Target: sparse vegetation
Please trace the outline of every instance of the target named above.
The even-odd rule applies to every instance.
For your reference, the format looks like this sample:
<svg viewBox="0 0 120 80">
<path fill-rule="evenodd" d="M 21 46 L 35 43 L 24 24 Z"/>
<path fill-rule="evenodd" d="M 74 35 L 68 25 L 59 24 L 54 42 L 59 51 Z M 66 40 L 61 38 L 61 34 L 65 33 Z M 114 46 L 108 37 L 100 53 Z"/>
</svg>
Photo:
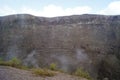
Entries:
<svg viewBox="0 0 120 80">
<path fill-rule="evenodd" d="M 89 80 L 93 80 L 92 79 L 89 74 L 89 73 L 85 71 L 81 68 L 79 68 L 75 71 L 74 75 L 79 76 L 85 78 Z"/>
<path fill-rule="evenodd" d="M 51 63 L 49 67 L 51 71 L 52 70 L 57 70 L 57 65 L 55 63 Z"/>
<path fill-rule="evenodd" d="M 4 61 L 2 60 L 4 59 L 0 58 L 0 65 L 2 65 L 6 66 L 7 65 L 6 61 Z"/>
<path fill-rule="evenodd" d="M 20 60 L 15 57 L 12 58 L 12 59 L 8 61 L 3 61 L 0 57 L 0 65 L 7 66 L 9 66 L 21 69 L 30 70 L 32 71 L 32 73 L 38 76 L 47 77 L 45 76 L 51 77 L 55 75 L 57 73 L 55 72 L 53 71 L 60 71 L 61 73 L 61 71 L 57 69 L 57 65 L 55 63 L 51 63 L 49 67 L 49 69 L 45 69 L 37 68 L 30 69 L 26 66 L 24 66 L 22 65 Z M 79 76 L 85 78 L 89 79 L 87 80 L 92 80 L 92 79 L 89 75 L 89 73 L 85 71 L 81 68 L 78 68 L 74 73 L 74 75 Z"/>
<path fill-rule="evenodd" d="M 19 68 L 23 68 L 21 61 L 15 57 L 12 58 L 12 59 L 8 61 L 3 61 L 5 60 L 0 59 L 0 65 L 5 66 L 9 66 Z"/>
<path fill-rule="evenodd" d="M 7 62 L 10 66 L 15 67 L 20 67 L 21 65 L 21 61 L 15 57 L 12 58 L 12 59 Z"/>
<path fill-rule="evenodd" d="M 50 71 L 51 70 L 60 72 L 65 73 L 65 71 L 61 69 L 57 68 L 57 64 L 55 63 L 51 63 L 49 66 Z"/>
<path fill-rule="evenodd" d="M 39 69 L 32 69 L 33 74 L 38 75 L 36 76 L 40 76 L 47 77 L 45 76 L 51 77 L 55 75 L 56 73 L 53 71 L 47 69 L 43 69 L 37 68 Z"/>
</svg>

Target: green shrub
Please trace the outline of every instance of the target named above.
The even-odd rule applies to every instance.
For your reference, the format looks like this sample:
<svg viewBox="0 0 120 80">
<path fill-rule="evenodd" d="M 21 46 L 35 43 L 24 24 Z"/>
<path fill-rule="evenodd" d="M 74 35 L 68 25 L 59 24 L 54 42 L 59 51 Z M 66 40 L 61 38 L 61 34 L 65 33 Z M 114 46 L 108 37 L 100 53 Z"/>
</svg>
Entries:
<svg viewBox="0 0 120 80">
<path fill-rule="evenodd" d="M 10 66 L 9 65 L 8 63 L 4 61 L 0 61 L 0 65 L 6 66 Z"/>
<path fill-rule="evenodd" d="M 21 61 L 15 57 L 14 56 L 11 60 L 7 61 L 0 60 L 0 65 L 6 66 L 17 67 L 21 67 Z"/>
<path fill-rule="evenodd" d="M 47 69 L 32 69 L 33 74 L 38 75 L 36 76 L 40 76 L 47 77 L 45 76 L 51 77 L 55 75 L 55 72 L 52 71 Z"/>
<path fill-rule="evenodd" d="M 12 58 L 12 59 L 8 61 L 9 66 L 16 67 L 22 66 L 21 65 L 21 61 L 15 57 Z"/>
<path fill-rule="evenodd" d="M 85 71 L 81 68 L 79 68 L 75 71 L 74 75 L 82 77 L 87 79 L 92 80 L 92 79 L 89 74 L 89 73 Z"/>
<path fill-rule="evenodd" d="M 4 59 L 0 58 L 0 65 L 7 66 L 9 66 L 8 62 L 3 60 Z"/>
<path fill-rule="evenodd" d="M 51 71 L 52 70 L 57 70 L 57 65 L 55 63 L 51 63 L 49 67 Z"/>
</svg>

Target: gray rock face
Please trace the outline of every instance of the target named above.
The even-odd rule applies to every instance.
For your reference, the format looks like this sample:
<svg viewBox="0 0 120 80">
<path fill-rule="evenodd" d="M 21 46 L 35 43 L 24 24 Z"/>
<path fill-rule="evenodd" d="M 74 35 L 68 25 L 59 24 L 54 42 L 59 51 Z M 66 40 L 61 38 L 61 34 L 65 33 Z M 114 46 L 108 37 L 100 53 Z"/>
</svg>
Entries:
<svg viewBox="0 0 120 80">
<path fill-rule="evenodd" d="M 112 79 L 118 80 L 120 79 L 119 74 L 120 76 L 120 16 L 115 16 L 93 15 L 87 15 L 89 14 L 82 15 L 78 15 L 59 17 L 50 18 L 38 17 L 26 14 L 19 14 L 17 15 L 12 15 L 8 16 L 0 17 L 0 56 L 7 60 L 11 59 L 13 57 L 17 57 L 22 60 L 25 65 L 38 67 L 44 67 L 48 66 L 52 63 L 56 63 L 58 67 L 62 69 L 70 72 L 75 71 L 75 69 L 79 67 L 83 67 L 86 70 L 95 78 L 103 79 L 107 77 L 110 80 L 114 80 Z"/>
</svg>

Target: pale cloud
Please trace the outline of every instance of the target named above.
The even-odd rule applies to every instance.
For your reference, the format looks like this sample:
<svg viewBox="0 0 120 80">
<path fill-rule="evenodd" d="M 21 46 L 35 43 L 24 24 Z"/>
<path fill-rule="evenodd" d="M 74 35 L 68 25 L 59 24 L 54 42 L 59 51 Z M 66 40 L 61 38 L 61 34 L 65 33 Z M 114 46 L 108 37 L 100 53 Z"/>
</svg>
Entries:
<svg viewBox="0 0 120 80">
<path fill-rule="evenodd" d="M 93 9 L 87 6 L 82 6 L 84 7 L 78 7 L 72 8 L 68 8 L 65 10 L 65 14 L 68 15 L 79 14 L 83 14 L 90 13 L 92 10 Z"/>
<path fill-rule="evenodd" d="M 114 1 L 116 2 L 112 2 L 104 9 L 99 11 L 98 14 L 113 15 L 120 15 L 120 1 Z"/>
<path fill-rule="evenodd" d="M 80 6 L 72 8 L 68 8 L 64 9 L 62 7 L 53 5 L 49 5 L 45 7 L 44 7 L 42 12 L 42 16 L 52 17 L 57 16 L 61 16 L 72 15 L 83 14 L 90 13 L 92 9 L 90 7 L 86 6 Z"/>
<path fill-rule="evenodd" d="M 0 10 L 0 16 L 12 14 L 31 14 L 37 16 L 51 17 L 62 16 L 73 15 L 88 14 L 92 14 L 92 12 L 95 12 L 90 6 L 78 6 L 70 8 L 64 8 L 60 6 L 54 5 L 51 4 L 51 5 L 44 6 L 42 9 L 34 9 L 30 7 L 26 6 L 19 8 L 21 9 L 17 9 L 17 10 L 12 8 L 8 6 L 3 6 Z M 98 14 L 111 15 L 120 15 L 120 1 L 116 1 L 112 2 L 106 6 L 107 7 L 102 10 L 98 10 L 100 11 L 96 12 Z"/>
<path fill-rule="evenodd" d="M 90 13 L 92 9 L 90 7 L 86 6 L 81 6 L 83 7 L 79 6 L 81 7 L 67 8 L 65 9 L 60 6 L 52 5 L 47 5 L 49 6 L 45 6 L 42 10 L 36 10 L 29 8 L 25 7 L 21 9 L 23 10 L 21 12 L 23 13 L 27 13 L 39 16 L 50 17 L 60 16 L 73 15 L 81 14 Z"/>
<path fill-rule="evenodd" d="M 16 14 L 16 11 L 13 9 L 7 6 L 5 6 L 0 9 L 0 14 L 1 16 L 13 14 Z"/>
<path fill-rule="evenodd" d="M 81 6 L 70 8 L 66 8 L 64 9 L 63 7 L 54 5 L 49 5 L 42 8 L 44 9 L 41 10 L 36 10 L 29 7 L 25 7 L 25 6 L 18 10 L 15 10 L 9 7 L 6 8 L 5 6 L 1 11 L 0 9 L 0 15 L 17 14 L 21 14 L 25 13 L 34 15 L 38 16 L 51 17 L 60 16 L 73 15 L 90 13 L 92 9 L 93 8 L 91 8 L 87 6 Z"/>
</svg>

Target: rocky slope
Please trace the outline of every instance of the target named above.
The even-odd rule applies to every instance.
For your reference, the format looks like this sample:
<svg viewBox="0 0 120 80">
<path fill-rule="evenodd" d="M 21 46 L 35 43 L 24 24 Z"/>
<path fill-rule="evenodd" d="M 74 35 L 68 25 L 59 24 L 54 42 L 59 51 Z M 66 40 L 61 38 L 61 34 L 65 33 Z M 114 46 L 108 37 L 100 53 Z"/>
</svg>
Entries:
<svg viewBox="0 0 120 80">
<path fill-rule="evenodd" d="M 29 71 L 23 70 L 10 67 L 2 66 L 0 66 L 0 80 L 88 80 L 83 78 L 77 77 L 63 73 L 57 73 L 55 76 L 51 77 L 46 77 L 36 76 L 34 73 L 33 75 L 31 71 Z"/>
<path fill-rule="evenodd" d="M 120 79 L 119 74 L 120 76 L 120 16 L 115 16 L 93 15 L 87 15 L 89 14 L 81 15 L 77 15 L 60 17 L 48 18 L 42 17 L 38 17 L 26 14 L 20 14 L 16 15 L 12 15 L 8 16 L 0 17 L 0 56 L 6 60 L 8 60 L 12 58 L 12 57 L 16 57 L 22 60 L 23 64 L 30 66 L 39 67 L 46 67 L 53 63 L 57 64 L 58 68 L 70 72 L 72 72 L 76 70 L 76 68 L 81 67 L 83 68 L 91 74 L 95 79 L 99 78 L 101 80 L 106 77 L 110 80 L 118 80 Z"/>
</svg>

